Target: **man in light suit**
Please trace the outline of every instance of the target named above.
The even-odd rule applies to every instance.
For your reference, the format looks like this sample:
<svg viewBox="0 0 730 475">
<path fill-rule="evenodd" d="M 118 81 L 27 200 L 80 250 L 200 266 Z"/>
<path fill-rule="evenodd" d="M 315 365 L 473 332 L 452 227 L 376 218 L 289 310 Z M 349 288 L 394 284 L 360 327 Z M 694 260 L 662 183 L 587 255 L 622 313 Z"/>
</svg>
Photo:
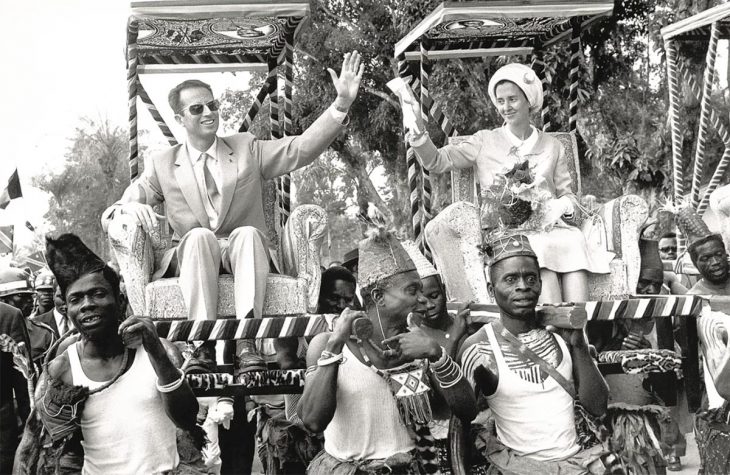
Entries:
<svg viewBox="0 0 730 475">
<path fill-rule="evenodd" d="M 186 81 L 171 90 L 168 99 L 176 120 L 186 130 L 187 140 L 153 157 L 141 177 L 129 186 L 121 200 L 105 211 L 101 221 L 106 225 L 116 212 L 132 215 L 148 233 L 158 218 L 151 206 L 165 202 L 169 222 L 173 229 L 176 246 L 167 253 L 153 278 L 178 275 L 189 319 L 216 319 L 219 271 L 234 274 L 236 318 L 261 317 L 270 258 L 262 200 L 262 182 L 308 165 L 322 153 L 342 130 L 346 115 L 357 94 L 364 67 L 357 52 L 345 54 L 340 75 L 329 69 L 337 94 L 335 101 L 302 135 L 273 140 L 259 140 L 250 133 L 241 133 L 226 137 L 216 137 L 219 124 L 218 102 L 214 98 L 210 86 L 200 81 Z M 239 343 L 239 353 L 244 352 L 240 365 L 249 370 L 265 369 L 262 359 L 256 355 L 250 341 Z"/>
</svg>

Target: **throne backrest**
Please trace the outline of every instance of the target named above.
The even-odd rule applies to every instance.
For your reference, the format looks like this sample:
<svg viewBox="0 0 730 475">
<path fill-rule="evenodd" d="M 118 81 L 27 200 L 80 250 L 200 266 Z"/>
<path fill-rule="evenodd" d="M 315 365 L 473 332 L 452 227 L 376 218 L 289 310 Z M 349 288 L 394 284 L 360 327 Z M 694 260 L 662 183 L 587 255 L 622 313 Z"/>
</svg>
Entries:
<svg viewBox="0 0 730 475">
<path fill-rule="evenodd" d="M 452 202 L 465 201 L 473 203 L 479 206 L 479 200 L 480 192 L 479 187 L 473 167 L 468 169 L 457 170 L 451 171 L 452 181 Z M 574 132 L 549 132 L 549 134 L 556 138 L 562 143 L 565 153 L 570 175 L 571 175 L 573 192 L 579 197 L 581 194 L 581 183 L 577 142 L 576 136 Z M 470 136 L 455 136 L 449 138 L 448 144 L 457 144 L 467 140 Z"/>
</svg>

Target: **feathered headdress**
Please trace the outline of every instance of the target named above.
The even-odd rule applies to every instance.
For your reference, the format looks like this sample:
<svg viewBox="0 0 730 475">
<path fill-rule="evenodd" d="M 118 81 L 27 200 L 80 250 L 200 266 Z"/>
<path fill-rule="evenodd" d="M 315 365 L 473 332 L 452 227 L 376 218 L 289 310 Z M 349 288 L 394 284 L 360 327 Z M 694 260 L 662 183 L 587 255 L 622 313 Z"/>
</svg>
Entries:
<svg viewBox="0 0 730 475">
<path fill-rule="evenodd" d="M 51 270 L 55 276 L 62 293 L 65 295 L 68 287 L 82 276 L 102 270 L 106 266 L 105 262 L 88 248 L 79 237 L 73 234 L 64 234 L 55 239 L 46 236 L 46 259 Z"/>
<path fill-rule="evenodd" d="M 369 205 L 367 217 L 360 217 L 369 227 L 365 233 L 367 237 L 359 243 L 358 285 L 362 290 L 387 278 L 400 273 L 417 270 L 414 263 L 397 238 L 389 229 L 387 221 L 381 212 L 375 206 Z"/>
</svg>

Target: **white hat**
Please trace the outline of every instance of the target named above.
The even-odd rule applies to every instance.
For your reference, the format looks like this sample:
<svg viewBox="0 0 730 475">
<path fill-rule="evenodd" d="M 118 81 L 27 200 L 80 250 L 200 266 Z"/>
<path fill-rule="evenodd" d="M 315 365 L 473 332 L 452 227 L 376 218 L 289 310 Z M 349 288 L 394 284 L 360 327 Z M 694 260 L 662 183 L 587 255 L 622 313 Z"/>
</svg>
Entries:
<svg viewBox="0 0 730 475">
<path fill-rule="evenodd" d="M 508 81 L 513 83 L 519 87 L 525 95 L 530 105 L 530 109 L 533 113 L 541 110 L 543 103 L 543 87 L 541 82 L 533 70 L 528 66 L 518 63 L 511 63 L 502 67 L 496 71 L 489 81 L 488 90 L 490 98 L 494 105 L 497 106 L 496 95 L 496 88 L 497 84 L 503 81 Z"/>
<path fill-rule="evenodd" d="M 401 243 L 415 265 L 420 278 L 422 279 L 439 274 L 435 267 L 432 265 L 420 251 L 417 245 L 412 240 L 408 240 Z"/>
</svg>

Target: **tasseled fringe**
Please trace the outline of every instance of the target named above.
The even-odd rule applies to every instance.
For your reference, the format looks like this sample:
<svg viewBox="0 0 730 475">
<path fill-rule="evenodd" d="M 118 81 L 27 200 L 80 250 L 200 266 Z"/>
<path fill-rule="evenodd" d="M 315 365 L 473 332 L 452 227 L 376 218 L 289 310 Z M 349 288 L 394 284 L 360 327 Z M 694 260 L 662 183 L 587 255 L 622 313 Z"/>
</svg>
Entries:
<svg viewBox="0 0 730 475">
<path fill-rule="evenodd" d="M 411 427 L 415 424 L 428 424 L 432 419 L 432 413 L 429 399 L 427 391 L 420 394 L 398 397 L 396 399 L 400 415 L 405 425 Z"/>
<path fill-rule="evenodd" d="M 615 404 L 610 407 L 608 413 L 608 420 L 612 428 L 611 443 L 632 473 L 641 474 L 653 473 L 655 458 L 663 459 L 663 448 L 654 428 L 659 426 L 659 421 L 668 417 L 668 413 L 666 408 L 654 405 L 638 406 L 623 404 Z"/>
</svg>

